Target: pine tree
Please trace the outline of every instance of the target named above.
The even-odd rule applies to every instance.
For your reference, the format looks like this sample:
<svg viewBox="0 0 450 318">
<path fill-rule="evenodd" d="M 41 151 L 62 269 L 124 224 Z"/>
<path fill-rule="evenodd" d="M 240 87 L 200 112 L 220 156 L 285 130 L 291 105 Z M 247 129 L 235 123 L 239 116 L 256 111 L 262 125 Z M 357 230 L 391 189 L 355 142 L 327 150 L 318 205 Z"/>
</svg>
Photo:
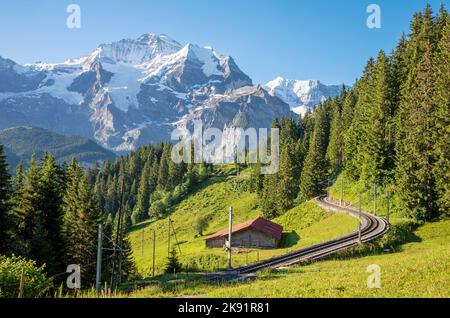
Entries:
<svg viewBox="0 0 450 318">
<path fill-rule="evenodd" d="M 63 270 L 61 260 L 63 257 L 64 251 L 64 247 L 62 243 L 61 230 L 63 213 L 62 210 L 62 200 L 65 187 L 65 175 L 60 171 L 53 155 L 47 153 L 44 157 L 42 167 L 41 185 L 42 205 L 42 209 L 44 214 L 46 231 L 48 232 L 48 237 L 51 243 L 52 253 L 56 262 L 48 265 L 49 272 L 53 268 L 54 273 Z"/>
<path fill-rule="evenodd" d="M 286 118 L 281 121 L 280 150 L 280 168 L 278 174 L 277 186 L 273 190 L 276 195 L 275 197 L 277 209 L 276 210 L 278 215 L 293 207 L 294 201 L 297 197 L 301 170 L 301 164 L 303 160 L 300 145 L 297 141 L 298 133 L 296 125 L 292 118 Z"/>
<path fill-rule="evenodd" d="M 401 111 L 402 127 L 399 134 L 397 157 L 397 183 L 403 206 L 414 217 L 420 219 L 430 219 L 436 216 L 436 207 L 435 203 L 436 197 L 432 167 L 433 169 L 434 143 L 432 132 L 434 111 L 433 106 L 433 38 L 434 34 L 431 7 L 427 6 L 423 15 L 420 32 L 411 41 L 414 47 L 414 54 L 413 59 L 416 64 L 410 71 L 402 99 L 400 113 Z"/>
<path fill-rule="evenodd" d="M 305 115 L 303 119 L 301 120 L 299 129 L 301 133 L 300 137 L 302 141 L 302 148 L 304 151 L 305 156 L 309 148 L 310 143 L 314 128 L 314 118 L 312 112 L 308 110 Z"/>
<path fill-rule="evenodd" d="M 359 149 L 363 152 L 362 161 L 362 179 L 372 183 L 383 184 L 393 168 L 393 155 L 389 141 L 389 126 L 393 112 L 391 89 L 391 76 L 389 60 L 383 51 L 380 51 L 374 67 L 371 80 L 372 98 L 367 103 L 366 108 L 367 124 L 365 128 L 365 135 L 364 146 Z"/>
<path fill-rule="evenodd" d="M 313 197 L 323 194 L 323 190 L 327 184 L 327 172 L 328 166 L 325 155 L 327 144 L 327 115 L 323 104 L 315 111 L 315 120 L 314 131 L 312 136 L 308 153 L 305 159 L 304 166 L 301 174 L 300 183 L 300 190 L 299 195 L 301 201 L 306 201 Z"/>
<path fill-rule="evenodd" d="M 250 193 L 251 192 L 255 192 L 259 195 L 260 195 L 263 187 L 263 177 L 261 174 L 261 165 L 259 157 L 259 155 L 257 155 L 257 162 L 252 165 L 251 170 Z"/>
<path fill-rule="evenodd" d="M 26 245 L 20 230 L 17 230 L 18 226 L 20 223 L 20 219 L 16 209 L 19 205 L 24 193 L 25 185 L 25 174 L 22 161 L 17 166 L 15 170 L 15 175 L 12 179 L 12 184 L 13 192 L 11 200 L 12 212 L 10 216 L 10 224 L 16 228 L 16 230 L 10 231 L 10 238 L 9 247 L 11 254 L 23 255 L 27 252 Z"/>
<path fill-rule="evenodd" d="M 7 246 L 7 234 L 9 222 L 10 205 L 11 191 L 11 182 L 10 177 L 8 171 L 8 165 L 4 154 L 3 145 L 0 144 L 0 254 L 5 253 Z"/>
<path fill-rule="evenodd" d="M 440 213 L 450 215 L 450 205 L 450 88 L 450 23 L 448 15 L 442 6 L 438 22 L 442 32 L 436 54 L 433 73 L 435 77 L 434 86 L 433 102 L 435 106 L 435 118 L 433 140 L 435 145 L 434 152 L 434 156 L 435 164 L 433 168 L 433 174 L 435 181 L 438 199 L 437 203 Z"/>
<path fill-rule="evenodd" d="M 87 177 L 83 173 L 82 169 L 74 157 L 67 170 L 68 180 L 68 184 L 63 198 L 64 204 L 64 213 L 63 232 L 65 244 L 67 262 L 81 265 L 82 274 L 85 282 L 92 283 L 95 276 L 95 263 L 96 249 L 97 229 L 99 221 L 99 213 L 96 199 L 90 186 L 89 186 Z"/>
<path fill-rule="evenodd" d="M 277 199 L 278 197 L 276 189 L 279 181 L 279 175 L 277 174 L 264 175 L 262 185 L 263 183 L 262 190 L 260 196 L 261 204 L 263 212 L 263 216 L 268 219 L 274 218 L 278 216 L 278 212 Z"/>
<path fill-rule="evenodd" d="M 149 179 L 150 177 L 150 163 L 148 160 L 145 164 L 140 177 L 140 181 L 138 190 L 136 207 L 133 212 L 132 219 L 132 223 L 135 224 L 140 222 L 144 220 L 148 216 L 150 204 L 150 198 L 151 192 Z"/>
<path fill-rule="evenodd" d="M 139 277 L 138 270 L 137 271 L 135 260 L 134 261 L 132 246 L 129 239 L 128 233 L 125 233 L 123 239 L 122 243 L 122 247 L 123 251 L 121 255 L 122 259 L 122 262 L 121 267 L 122 271 L 121 276 L 124 281 L 131 280 L 135 279 Z"/>
<path fill-rule="evenodd" d="M 169 274 L 173 274 L 180 273 L 182 269 L 181 265 L 178 259 L 177 253 L 175 248 L 173 248 L 170 252 L 165 269 L 165 273 Z"/>
<path fill-rule="evenodd" d="M 24 185 L 20 192 L 16 192 L 17 197 L 13 209 L 14 216 L 16 222 L 15 226 L 23 248 L 21 252 L 22 255 L 26 255 L 30 258 L 35 259 L 41 266 L 42 263 L 33 249 L 31 242 L 33 238 L 34 229 L 37 223 L 37 216 L 38 218 L 40 200 L 39 193 L 39 185 L 41 174 L 40 168 L 34 154 L 29 162 L 30 166 L 25 176 Z"/>
<path fill-rule="evenodd" d="M 327 159 L 330 164 L 330 168 L 332 172 L 337 171 L 341 166 L 343 162 L 343 139 L 342 135 L 343 131 L 342 120 L 342 115 L 341 102 L 340 98 L 335 98 L 332 103 L 332 118 L 330 130 L 330 139 L 326 155 Z"/>
<path fill-rule="evenodd" d="M 158 188 L 164 191 L 166 191 L 170 189 L 170 184 L 168 179 L 169 177 L 169 163 L 170 157 L 169 159 L 170 154 L 167 150 L 167 147 L 164 147 L 162 153 L 160 160 L 159 168 L 158 181 Z"/>
<path fill-rule="evenodd" d="M 373 75 L 374 61 L 373 59 L 369 59 L 364 71 L 362 78 L 357 82 L 354 88 L 354 92 L 357 99 L 351 124 L 347 129 L 344 135 L 344 142 L 345 146 L 344 151 L 344 163 L 346 175 L 353 180 L 358 180 L 361 178 L 362 170 L 362 166 L 364 159 L 364 151 L 365 145 L 363 136 L 365 136 L 368 125 L 367 110 L 372 99 L 373 90 L 371 86 L 371 80 Z"/>
</svg>

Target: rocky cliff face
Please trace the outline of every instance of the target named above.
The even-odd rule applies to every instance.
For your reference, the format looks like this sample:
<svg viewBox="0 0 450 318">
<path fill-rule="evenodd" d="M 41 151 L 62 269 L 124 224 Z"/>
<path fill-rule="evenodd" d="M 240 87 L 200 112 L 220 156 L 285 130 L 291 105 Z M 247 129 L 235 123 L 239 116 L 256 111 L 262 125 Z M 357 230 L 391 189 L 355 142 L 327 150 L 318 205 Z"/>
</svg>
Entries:
<svg viewBox="0 0 450 318">
<path fill-rule="evenodd" d="M 298 114 L 303 115 L 314 106 L 324 101 L 329 98 L 339 95 L 341 88 L 339 85 L 325 85 L 317 80 L 291 80 L 280 77 L 279 77 L 267 83 L 265 87 L 271 95 L 278 97 L 291 106 L 292 111 Z"/>
<path fill-rule="evenodd" d="M 5 128 L 24 125 L 41 127 L 65 134 L 76 134 L 95 139 L 100 144 L 110 149 L 120 152 L 130 151 L 141 145 L 169 139 L 170 133 L 176 126 L 183 125 L 189 127 L 189 122 L 195 119 L 203 119 L 205 127 L 243 127 L 268 128 L 275 117 L 292 116 L 289 106 L 280 99 L 267 93 L 262 86 L 253 86 L 251 78 L 240 70 L 232 57 L 220 54 L 210 47 L 202 47 L 192 44 L 182 45 L 164 35 L 145 34 L 137 39 L 127 39 L 108 44 L 103 44 L 86 56 L 57 64 L 39 63 L 21 66 L 11 60 L 0 58 L 0 128 Z"/>
</svg>

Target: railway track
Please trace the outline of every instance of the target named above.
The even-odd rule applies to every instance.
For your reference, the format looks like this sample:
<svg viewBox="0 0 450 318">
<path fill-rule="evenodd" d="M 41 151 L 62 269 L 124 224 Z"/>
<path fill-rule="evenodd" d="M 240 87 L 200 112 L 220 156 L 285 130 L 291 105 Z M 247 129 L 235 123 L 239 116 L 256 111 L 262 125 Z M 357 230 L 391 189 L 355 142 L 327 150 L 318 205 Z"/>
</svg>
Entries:
<svg viewBox="0 0 450 318">
<path fill-rule="evenodd" d="M 292 252 L 235 269 L 238 274 L 246 274 L 253 273 L 266 268 L 275 268 L 291 266 L 304 262 L 318 260 L 331 255 L 339 251 L 347 249 L 358 245 L 358 244 L 372 241 L 382 236 L 389 230 L 389 223 L 384 219 L 366 212 L 361 212 L 361 240 L 359 237 L 359 231 L 353 232 L 345 236 L 322 243 L 298 250 Z M 319 206 L 328 211 L 341 212 L 346 213 L 354 217 L 359 219 L 359 212 L 353 208 L 347 207 L 343 207 L 331 202 L 325 197 L 319 197 L 314 199 Z"/>
</svg>

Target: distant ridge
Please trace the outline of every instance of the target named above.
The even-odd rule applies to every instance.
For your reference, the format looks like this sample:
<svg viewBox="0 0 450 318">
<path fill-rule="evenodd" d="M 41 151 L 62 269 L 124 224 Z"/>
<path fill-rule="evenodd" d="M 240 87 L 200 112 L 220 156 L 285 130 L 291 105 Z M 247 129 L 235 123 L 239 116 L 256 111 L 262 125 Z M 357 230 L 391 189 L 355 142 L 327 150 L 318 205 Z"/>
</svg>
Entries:
<svg viewBox="0 0 450 318">
<path fill-rule="evenodd" d="M 91 140 L 77 136 L 66 136 L 41 128 L 25 126 L 21 126 L 0 130 L 0 144 L 4 144 L 6 157 L 12 171 L 20 161 L 27 163 L 34 152 L 39 159 L 43 156 L 45 152 L 51 152 L 55 157 L 58 162 L 68 161 L 74 156 L 85 166 L 91 165 L 97 162 L 108 160 L 113 160 L 117 156 L 112 152 L 103 148 Z"/>
</svg>

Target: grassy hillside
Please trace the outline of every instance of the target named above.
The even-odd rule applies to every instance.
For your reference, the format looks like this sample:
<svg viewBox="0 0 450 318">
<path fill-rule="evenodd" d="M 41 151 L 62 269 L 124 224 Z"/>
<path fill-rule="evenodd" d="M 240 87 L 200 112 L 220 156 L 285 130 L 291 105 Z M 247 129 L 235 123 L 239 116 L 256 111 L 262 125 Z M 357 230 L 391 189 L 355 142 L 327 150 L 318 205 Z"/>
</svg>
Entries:
<svg viewBox="0 0 450 318">
<path fill-rule="evenodd" d="M 428 223 L 410 232 L 406 235 L 397 229 L 408 222 L 404 220 L 393 220 L 395 224 L 390 240 L 400 240 L 398 247 L 395 251 L 385 252 L 366 252 L 359 256 L 343 255 L 334 259 L 318 262 L 309 265 L 294 267 L 288 269 L 267 271 L 259 273 L 258 281 L 243 283 L 232 283 L 212 284 L 196 279 L 181 277 L 175 280 L 166 280 L 127 295 L 117 295 L 132 297 L 174 297 L 178 296 L 201 297 L 245 298 L 250 297 L 291 297 L 450 297 L 450 220 L 432 223 Z M 372 264 L 377 264 L 381 270 L 381 289 L 371 289 L 367 287 L 367 281 L 369 274 L 366 269 Z"/>
<path fill-rule="evenodd" d="M 261 212 L 257 204 L 256 194 L 236 190 L 236 178 L 231 177 L 227 178 L 223 177 L 210 180 L 177 206 L 171 217 L 181 251 L 180 260 L 189 271 L 212 271 L 226 268 L 226 252 L 222 249 L 205 249 L 205 237 L 227 226 L 228 222 L 228 207 L 233 206 L 235 224 L 260 216 Z M 350 216 L 343 214 L 330 214 L 317 207 L 314 203 L 308 202 L 289 211 L 274 221 L 284 226 L 284 234 L 281 248 L 273 250 L 267 250 L 247 249 L 233 255 L 232 265 L 235 267 L 266 258 L 283 254 L 290 250 L 307 246 L 334 238 L 348 233 L 356 229 L 356 221 Z M 168 251 L 168 234 L 169 222 L 167 218 L 153 222 L 145 222 L 134 227 L 130 234 L 134 257 L 140 271 L 145 277 L 151 273 L 152 255 L 152 231 L 155 230 L 156 236 L 156 274 L 162 274 L 165 265 Z M 193 226 L 195 219 L 200 215 L 208 217 L 208 225 L 202 237 L 195 237 Z M 171 244 L 175 243 L 174 235 L 171 239 Z"/>
<path fill-rule="evenodd" d="M 390 215 L 396 217 L 403 217 L 406 215 L 399 208 L 398 200 L 399 199 L 394 190 L 378 186 L 376 190 L 376 195 L 375 197 L 376 205 L 374 205 L 374 188 L 373 184 L 365 184 L 361 182 L 351 182 L 342 175 L 340 175 L 335 183 L 329 188 L 329 195 L 338 201 L 341 197 L 341 181 L 343 181 L 343 201 L 351 203 L 354 207 L 358 207 L 359 201 L 359 194 L 361 195 L 362 205 L 362 209 L 372 213 L 376 212 L 376 214 L 383 217 L 387 215 L 388 192 L 390 192 Z M 375 207 L 376 211 L 373 211 Z"/>
<path fill-rule="evenodd" d="M 194 272 L 159 276 L 154 280 L 147 280 L 145 286 L 133 291 L 135 284 L 129 285 L 131 293 L 118 293 L 116 297 L 220 297 L 224 298 L 269 297 L 450 297 L 450 220 L 421 224 L 395 214 L 391 219 L 391 231 L 380 240 L 341 253 L 330 259 L 306 265 L 277 270 L 268 270 L 260 272 L 256 281 L 241 283 L 213 283 L 202 280 Z M 203 237 L 194 238 L 190 224 L 197 214 L 204 213 L 212 217 L 205 235 L 225 227 L 227 223 L 227 208 L 230 204 L 234 205 L 237 222 L 260 215 L 260 211 L 254 203 L 256 198 L 254 194 L 236 191 L 233 186 L 235 178 L 218 178 L 210 181 L 179 205 L 172 216 L 182 251 L 181 261 L 186 265 L 197 265 L 205 271 L 223 268 L 226 261 L 225 252 L 220 249 L 209 250 L 204 247 Z M 321 242 L 350 232 L 356 228 L 355 220 L 345 214 L 329 214 L 320 209 L 312 202 L 306 202 L 274 220 L 285 227 L 282 249 L 259 251 L 249 250 L 250 254 L 243 253 L 233 256 L 233 265 L 236 266 L 255 261 L 258 255 L 261 259 L 285 253 L 286 251 Z M 161 220 L 156 222 L 141 224 L 131 233 L 134 254 L 140 269 L 148 272 L 151 261 L 151 241 L 146 241 L 144 247 L 144 255 L 142 258 L 140 241 L 142 229 L 155 229 L 158 235 L 157 258 L 157 273 L 161 274 L 167 253 L 167 220 Z M 368 265 L 377 264 L 381 270 L 381 289 L 372 289 L 367 287 Z M 370 200 L 366 199 L 364 203 L 367 210 L 370 210 Z M 347 191 L 353 189 L 359 185 L 350 185 Z M 355 197 L 347 193 L 347 200 Z"/>
<path fill-rule="evenodd" d="M 90 164 L 100 160 L 114 160 L 115 154 L 110 151 L 105 149 L 88 139 L 77 136 L 66 136 L 49 131 L 41 128 L 31 127 L 17 127 L 0 130 L 0 144 L 4 145 L 6 150 L 7 160 L 11 167 L 15 167 L 20 161 L 27 162 L 34 152 L 39 159 L 46 152 L 50 152 L 54 155 L 58 162 L 69 161 L 72 156 L 76 156 L 79 161 L 86 164 Z"/>
</svg>

